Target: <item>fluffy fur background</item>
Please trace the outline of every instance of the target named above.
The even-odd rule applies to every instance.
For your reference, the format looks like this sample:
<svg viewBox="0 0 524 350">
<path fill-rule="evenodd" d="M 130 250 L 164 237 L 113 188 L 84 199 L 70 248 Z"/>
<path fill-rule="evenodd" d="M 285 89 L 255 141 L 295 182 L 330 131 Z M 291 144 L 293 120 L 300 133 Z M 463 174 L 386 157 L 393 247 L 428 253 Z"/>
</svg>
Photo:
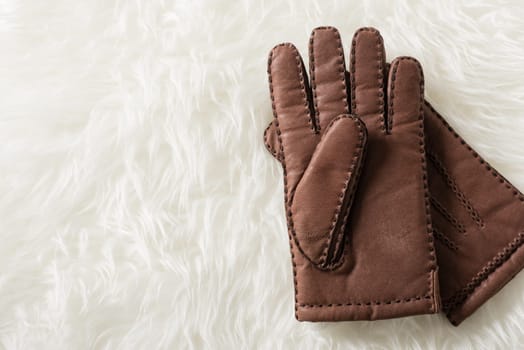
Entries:
<svg viewBox="0 0 524 350">
<path fill-rule="evenodd" d="M 309 33 L 316 25 L 338 26 L 347 49 L 354 31 L 361 26 L 376 26 L 383 34 L 390 59 L 397 55 L 414 55 L 425 67 L 426 95 L 435 106 L 477 150 L 519 188 L 524 191 L 524 7 L 521 0 L 374 1 L 186 0 L 109 0 L 65 1 L 0 0 L 0 339 L 1 349 L 237 349 L 346 348 L 438 349 L 442 348 L 487 349 L 524 348 L 524 272 L 459 328 L 452 327 L 443 316 L 423 316 L 384 321 L 328 324 L 297 323 L 294 318 L 291 268 L 283 205 L 283 187 L 280 167 L 263 148 L 262 131 L 272 117 L 266 75 L 267 53 L 278 42 L 291 41 L 306 54 Z"/>
</svg>

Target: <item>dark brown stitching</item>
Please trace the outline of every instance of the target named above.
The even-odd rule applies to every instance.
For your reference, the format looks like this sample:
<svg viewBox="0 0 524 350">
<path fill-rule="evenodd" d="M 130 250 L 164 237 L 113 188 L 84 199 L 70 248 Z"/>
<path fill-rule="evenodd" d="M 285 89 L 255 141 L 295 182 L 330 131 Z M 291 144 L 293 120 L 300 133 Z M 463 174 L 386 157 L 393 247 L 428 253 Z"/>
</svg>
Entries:
<svg viewBox="0 0 524 350">
<path fill-rule="evenodd" d="M 269 144 L 268 137 L 268 132 L 272 125 L 272 123 L 269 123 L 264 132 L 264 143 L 266 148 L 276 159 L 280 161 L 280 155 L 277 155 L 277 151 L 273 149 L 273 147 Z"/>
<path fill-rule="evenodd" d="M 316 30 L 313 30 L 311 37 L 310 35 L 309 50 L 309 55 L 310 77 L 314 107 L 314 115 L 317 132 L 320 130 L 320 123 L 319 114 L 318 101 L 316 89 L 315 72 L 315 66 L 314 43 L 314 37 L 316 34 Z"/>
<path fill-rule="evenodd" d="M 430 200 L 431 204 L 436 211 L 440 214 L 450 223 L 456 228 L 459 233 L 465 234 L 466 230 L 463 224 L 448 211 L 435 197 L 430 195 Z"/>
<path fill-rule="evenodd" d="M 351 82 L 350 86 L 351 94 L 351 99 L 352 113 L 358 116 L 356 96 L 355 68 L 356 64 L 356 41 L 361 32 L 369 32 L 375 35 L 377 39 L 376 47 L 382 49 L 377 51 L 379 52 L 376 63 L 379 70 L 377 77 L 377 82 L 379 86 L 378 97 L 378 109 L 379 113 L 378 117 L 374 122 L 378 124 L 378 128 L 384 132 L 386 132 L 386 127 L 384 121 L 384 68 L 384 54 L 382 38 L 377 30 L 373 28 L 360 28 L 354 35 L 352 41 L 350 67 L 351 72 L 350 76 Z"/>
<path fill-rule="evenodd" d="M 432 297 L 428 295 L 429 296 L 417 296 L 408 298 L 391 300 L 385 301 L 380 301 L 358 302 L 339 303 L 323 304 L 298 304 L 298 307 L 305 308 L 312 308 L 333 307 L 356 306 L 362 306 L 389 305 L 394 304 L 414 302 L 419 301 L 424 299 L 428 300 Z"/>
<path fill-rule="evenodd" d="M 464 303 L 467 299 L 482 283 L 485 280 L 507 261 L 511 258 L 511 257 L 524 243 L 524 233 L 519 231 L 519 234 L 505 247 L 488 262 L 470 281 L 465 287 L 457 292 L 443 303 L 443 309 L 449 315 L 455 309 Z"/>
<path fill-rule="evenodd" d="M 459 248 L 457 244 L 450 239 L 438 228 L 433 224 L 433 229 L 434 237 L 440 242 L 448 248 L 453 251 L 457 251 Z"/>
<path fill-rule="evenodd" d="M 479 212 L 475 209 L 472 203 L 468 200 L 466 196 L 461 190 L 455 180 L 451 175 L 441 160 L 439 160 L 436 154 L 428 148 L 427 151 L 427 156 L 430 160 L 434 166 L 437 171 L 445 178 L 445 182 L 455 195 L 464 208 L 465 208 L 472 219 L 477 225 L 479 228 L 483 228 L 485 225 L 481 217 Z"/>
<path fill-rule="evenodd" d="M 389 101 L 388 90 L 388 83 L 384 84 L 383 85 L 382 93 L 383 95 L 383 104 L 382 108 L 383 112 L 388 110 Z M 386 128 L 385 130 L 387 135 L 391 133 L 392 125 L 392 119 L 388 114 L 386 121 Z M 391 65 L 388 63 L 386 63 L 384 69 L 384 75 L 389 81 L 389 76 Z M 384 54 L 385 56 L 385 51 Z"/>
<path fill-rule="evenodd" d="M 396 76 L 398 69 L 400 63 L 404 57 L 395 60 L 390 67 L 391 81 L 389 82 L 391 90 L 389 94 L 388 105 L 388 109 L 387 128 L 386 130 L 389 134 L 391 131 L 394 114 L 394 103 L 395 95 L 394 91 L 396 82 Z"/>
</svg>

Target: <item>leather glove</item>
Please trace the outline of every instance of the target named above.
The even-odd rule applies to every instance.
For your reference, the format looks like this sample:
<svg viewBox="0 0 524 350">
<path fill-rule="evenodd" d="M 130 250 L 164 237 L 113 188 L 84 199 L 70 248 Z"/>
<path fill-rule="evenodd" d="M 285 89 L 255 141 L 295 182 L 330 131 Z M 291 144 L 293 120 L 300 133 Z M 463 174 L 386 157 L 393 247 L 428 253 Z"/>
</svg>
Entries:
<svg viewBox="0 0 524 350">
<path fill-rule="evenodd" d="M 325 27 L 314 29 L 310 41 L 310 86 L 299 53 L 292 44 L 277 45 L 269 54 L 268 69 L 270 90 L 274 115 L 273 126 L 265 136 L 282 164 L 284 177 L 285 205 L 291 249 L 295 291 L 295 315 L 298 320 L 309 321 L 368 320 L 437 312 L 440 306 L 436 263 L 431 226 L 423 131 L 423 79 L 421 67 L 415 59 L 405 57 L 394 59 L 388 77 L 381 38 L 375 30 L 363 29 L 355 36 L 351 53 L 351 92 L 348 100 L 344 58 L 340 37 L 335 28 Z M 364 163 L 363 158 L 364 149 L 368 149 Z"/>
<path fill-rule="evenodd" d="M 427 102 L 424 106 L 427 142 L 426 150 L 429 165 L 428 169 L 430 186 L 432 214 L 438 259 L 440 269 L 441 295 L 443 302 L 443 309 L 450 321 L 457 326 L 496 293 L 524 267 L 524 196 L 469 146 Z"/>
<path fill-rule="evenodd" d="M 524 196 L 511 184 L 473 150 L 425 100 L 424 105 L 424 122 L 426 138 L 426 151 L 429 162 L 428 170 L 432 219 L 440 272 L 439 277 L 443 310 L 453 324 L 457 325 L 470 315 L 515 276 L 524 266 Z M 274 125 L 270 124 L 265 134 L 266 146 L 275 157 L 279 159 L 278 141 L 275 137 Z M 382 39 L 368 38 L 370 45 L 375 43 L 383 49 Z"/>
</svg>

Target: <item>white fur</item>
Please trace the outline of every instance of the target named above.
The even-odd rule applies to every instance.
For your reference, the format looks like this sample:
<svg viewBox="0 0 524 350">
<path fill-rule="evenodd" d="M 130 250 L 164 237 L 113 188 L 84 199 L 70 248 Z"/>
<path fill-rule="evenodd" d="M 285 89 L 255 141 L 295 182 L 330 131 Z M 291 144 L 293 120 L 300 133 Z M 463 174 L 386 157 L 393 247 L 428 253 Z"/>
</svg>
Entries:
<svg viewBox="0 0 524 350">
<path fill-rule="evenodd" d="M 190 0 L 109 0 L 65 1 L 0 0 L 0 348 L 11 349 L 233 349 L 350 348 L 435 349 L 457 347 L 468 349 L 524 348 L 524 272 L 457 329 L 439 315 L 413 317 L 387 321 L 326 324 L 297 323 L 293 316 L 293 293 L 290 258 L 283 207 L 283 191 L 280 167 L 264 149 L 261 132 L 272 117 L 266 77 L 266 57 L 273 44 L 291 40 L 305 54 L 310 31 L 321 24 L 338 27 L 348 48 L 353 32 L 361 26 L 375 26 L 383 33 L 389 57 L 413 54 L 425 67 L 427 98 L 475 148 L 520 189 L 524 188 L 524 9 L 521 0 L 372 1 Z"/>
</svg>

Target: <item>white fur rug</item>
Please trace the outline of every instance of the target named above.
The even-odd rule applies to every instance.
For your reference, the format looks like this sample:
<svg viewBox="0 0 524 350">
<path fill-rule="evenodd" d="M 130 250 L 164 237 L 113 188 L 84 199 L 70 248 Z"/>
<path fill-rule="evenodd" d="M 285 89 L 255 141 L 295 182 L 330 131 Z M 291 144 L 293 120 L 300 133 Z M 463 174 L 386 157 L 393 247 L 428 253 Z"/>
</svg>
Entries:
<svg viewBox="0 0 524 350">
<path fill-rule="evenodd" d="M 279 164 L 265 151 L 261 134 L 272 117 L 266 75 L 267 54 L 273 45 L 289 40 L 305 53 L 310 31 L 321 24 L 338 27 L 348 48 L 354 30 L 361 26 L 376 26 L 383 34 L 390 59 L 397 55 L 415 55 L 425 68 L 427 98 L 476 149 L 520 189 L 524 189 L 524 8 L 521 0 L 372 1 L 188 0 L 109 0 L 65 1 L 0 0 L 0 309 L 0 349 L 238 349 L 347 348 L 408 349 L 524 349 L 524 272 L 458 328 L 451 326 L 443 316 L 424 316 L 375 322 L 351 322 L 332 324 L 297 323 L 293 315 L 293 295 L 289 249 L 284 216 L 282 179 Z"/>
</svg>

